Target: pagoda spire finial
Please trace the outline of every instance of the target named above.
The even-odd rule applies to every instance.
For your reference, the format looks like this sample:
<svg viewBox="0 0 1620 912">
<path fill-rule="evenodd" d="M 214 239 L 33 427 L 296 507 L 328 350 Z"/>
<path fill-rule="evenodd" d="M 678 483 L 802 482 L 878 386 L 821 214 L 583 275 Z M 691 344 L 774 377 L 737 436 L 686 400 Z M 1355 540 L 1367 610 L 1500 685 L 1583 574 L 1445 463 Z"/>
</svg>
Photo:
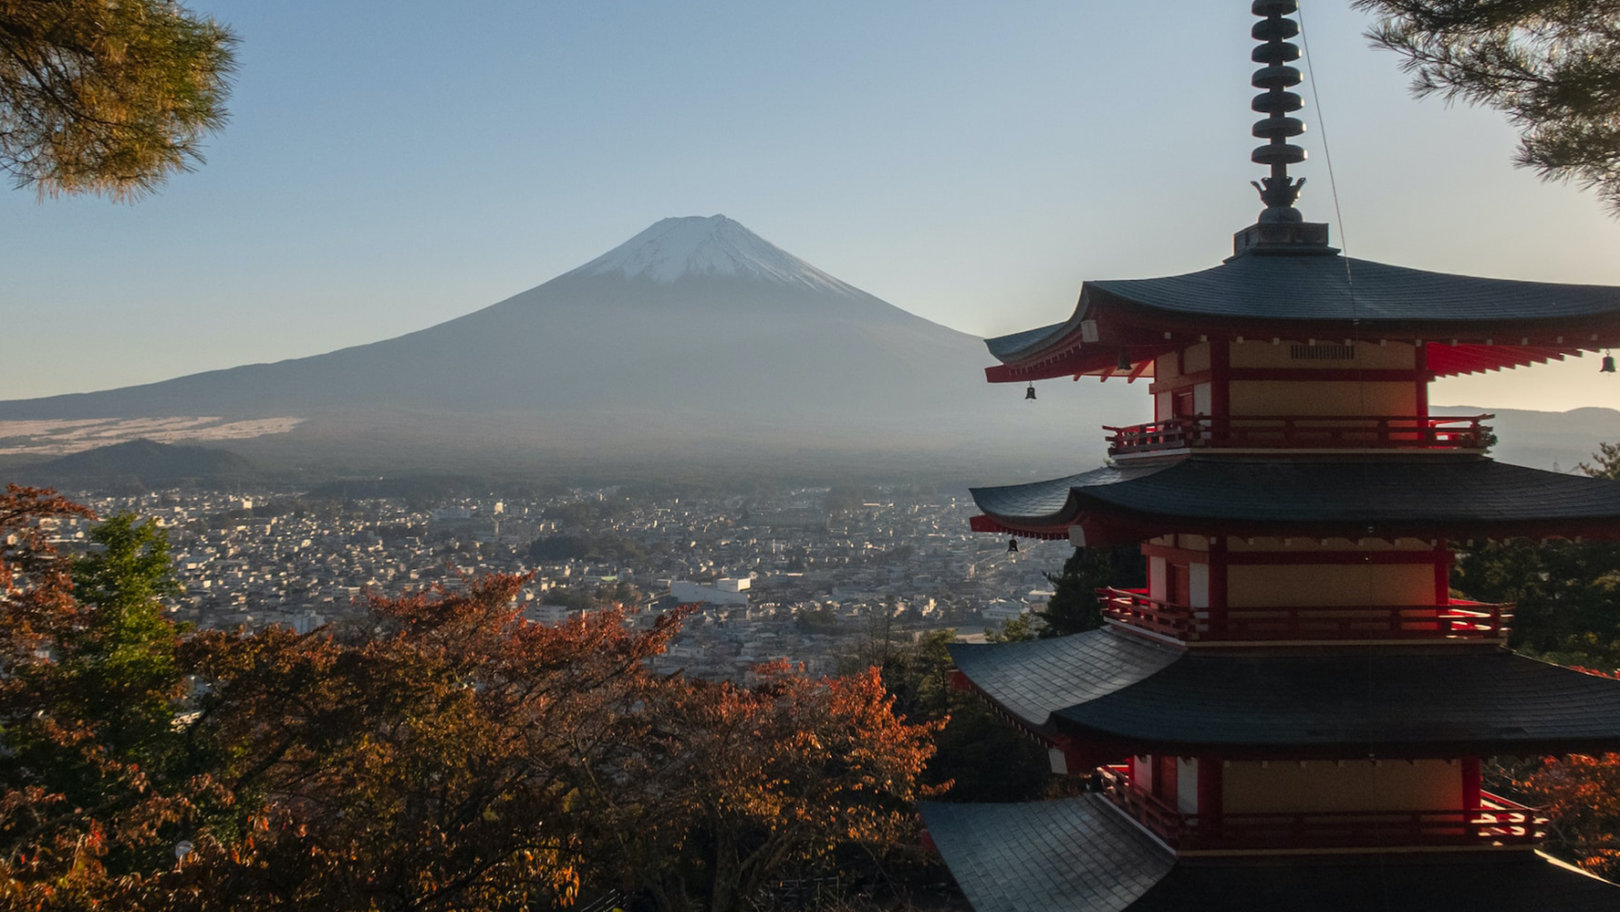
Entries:
<svg viewBox="0 0 1620 912">
<path fill-rule="evenodd" d="M 1298 0 L 1255 0 L 1252 9 L 1255 15 L 1265 17 L 1251 29 L 1253 37 L 1263 43 L 1252 52 L 1252 61 L 1265 65 L 1254 73 L 1251 82 L 1254 87 L 1266 91 L 1253 100 L 1252 109 L 1270 116 L 1253 125 L 1253 136 L 1270 141 L 1252 151 L 1251 161 L 1271 167 L 1271 176 L 1256 185 L 1267 208 L 1260 218 L 1261 223 L 1302 223 L 1303 218 L 1294 206 L 1305 180 L 1294 181 L 1288 174 L 1288 165 L 1305 162 L 1307 154 L 1303 148 L 1288 141 L 1307 131 L 1303 120 L 1288 115 L 1301 109 L 1304 103 L 1300 95 L 1289 90 L 1299 85 L 1302 79 L 1300 71 L 1290 64 L 1301 57 L 1300 47 L 1287 40 L 1300 34 L 1298 22 L 1285 17 L 1298 11 Z"/>
<path fill-rule="evenodd" d="M 1306 179 L 1290 177 L 1288 167 L 1306 161 L 1306 149 L 1289 141 L 1307 131 L 1304 121 L 1292 115 L 1303 107 L 1303 98 L 1292 90 L 1302 82 L 1301 72 L 1291 64 L 1302 56 L 1299 46 L 1288 40 L 1300 34 L 1300 24 L 1289 16 L 1298 12 L 1298 0 L 1253 0 L 1251 11 L 1263 20 L 1255 24 L 1250 34 L 1261 43 L 1251 55 L 1253 61 L 1263 65 L 1252 76 L 1251 85 L 1264 91 L 1253 99 L 1252 109 L 1267 116 L 1253 125 L 1253 136 L 1268 141 L 1251 153 L 1252 162 L 1270 167 L 1270 175 L 1254 184 L 1266 206 L 1255 225 L 1238 234 L 1235 245 L 1237 252 L 1278 253 L 1330 252 L 1326 224 L 1307 223 L 1295 206 Z"/>
</svg>

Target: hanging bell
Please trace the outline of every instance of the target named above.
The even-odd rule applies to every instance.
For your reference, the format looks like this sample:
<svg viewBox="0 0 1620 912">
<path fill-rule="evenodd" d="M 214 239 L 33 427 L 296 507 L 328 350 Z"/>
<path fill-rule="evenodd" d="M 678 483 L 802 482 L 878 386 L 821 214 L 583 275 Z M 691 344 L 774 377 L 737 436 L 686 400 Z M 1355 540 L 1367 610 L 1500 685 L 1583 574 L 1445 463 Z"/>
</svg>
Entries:
<svg viewBox="0 0 1620 912">
<path fill-rule="evenodd" d="M 1010 538 L 1007 549 L 1008 553 L 1017 553 L 1019 549 L 1016 538 Z"/>
<path fill-rule="evenodd" d="M 1127 372 L 1132 369 L 1133 363 L 1129 351 L 1121 348 L 1116 365 L 1116 370 L 1120 372 Z"/>
<path fill-rule="evenodd" d="M 1616 373 L 1616 365 L 1615 358 L 1606 351 L 1601 363 L 1600 372 L 1605 373 Z"/>
<path fill-rule="evenodd" d="M 1036 391 L 1031 381 L 1026 390 L 1025 400 L 1033 400 L 1037 399 Z"/>
</svg>

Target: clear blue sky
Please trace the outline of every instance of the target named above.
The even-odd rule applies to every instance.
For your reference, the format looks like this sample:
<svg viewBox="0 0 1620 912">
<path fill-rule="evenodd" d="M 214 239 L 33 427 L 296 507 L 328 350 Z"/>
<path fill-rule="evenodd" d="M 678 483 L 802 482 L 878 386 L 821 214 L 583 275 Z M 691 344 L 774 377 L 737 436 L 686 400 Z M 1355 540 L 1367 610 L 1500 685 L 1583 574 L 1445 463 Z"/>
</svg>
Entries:
<svg viewBox="0 0 1620 912">
<path fill-rule="evenodd" d="M 242 40 L 231 124 L 208 146 L 208 164 L 131 207 L 92 198 L 36 202 L 31 191 L 0 192 L 6 364 L 0 399 L 121 386 L 219 367 L 312 354 L 421 329 L 532 287 L 611 248 L 663 216 L 725 214 L 819 267 L 919 315 L 983 336 L 1066 318 L 1082 280 L 1164 274 L 1213 266 L 1261 208 L 1251 188 L 1249 0 L 1165 0 L 1157 3 L 820 0 L 814 3 L 581 0 L 195 0 L 189 5 L 231 24 Z M 1305 0 L 1304 18 L 1323 107 L 1308 105 L 1306 217 L 1330 221 L 1351 255 L 1432 269 L 1521 278 L 1620 285 L 1620 228 L 1591 197 L 1510 167 L 1515 136 L 1496 113 L 1412 100 L 1394 56 L 1368 48 L 1348 0 Z M 1565 372 L 1542 367 L 1480 385 L 1444 384 L 1434 401 L 1516 407 L 1620 406 L 1620 378 L 1598 376 L 1591 357 Z M 1322 147 L 1324 116 L 1345 217 L 1337 224 Z"/>
</svg>

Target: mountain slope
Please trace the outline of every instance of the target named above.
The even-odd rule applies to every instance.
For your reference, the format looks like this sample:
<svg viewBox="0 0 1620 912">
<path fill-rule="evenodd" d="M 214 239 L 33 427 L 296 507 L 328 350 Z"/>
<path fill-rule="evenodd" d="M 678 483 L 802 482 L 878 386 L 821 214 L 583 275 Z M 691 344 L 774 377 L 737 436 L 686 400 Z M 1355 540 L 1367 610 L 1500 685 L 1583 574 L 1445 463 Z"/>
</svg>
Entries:
<svg viewBox="0 0 1620 912">
<path fill-rule="evenodd" d="M 978 340 L 906 313 L 806 265 L 719 216 L 709 219 L 668 219 L 581 268 L 480 311 L 406 336 L 307 358 L 215 371 L 119 390 L 0 404 L 0 418 L 70 418 L 208 414 L 237 417 L 393 408 L 493 413 L 508 411 L 590 411 L 608 408 L 727 410 L 791 407 L 781 393 L 789 391 L 807 407 L 854 407 L 880 393 L 901 409 L 951 401 L 940 387 L 984 392 L 976 367 L 984 360 Z"/>
<path fill-rule="evenodd" d="M 523 446 L 564 446 L 583 453 L 614 440 L 645 448 L 686 436 L 694 450 L 766 441 L 780 448 L 839 441 L 848 448 L 1037 452 L 1036 441 L 1052 436 L 1055 414 L 1023 402 L 1020 390 L 984 383 L 986 356 L 981 340 L 912 315 L 805 263 L 725 217 L 664 219 L 601 257 L 528 291 L 459 318 L 408 335 L 310 357 L 198 374 L 144 386 L 0 404 L 0 419 L 64 419 L 217 416 L 231 420 L 283 415 L 306 420 L 291 440 L 360 441 L 348 448 L 370 460 L 366 441 L 386 439 L 401 449 L 429 437 L 442 447 L 470 434 L 523 440 Z M 1083 401 L 1096 420 L 1080 420 L 1080 426 L 1140 420 L 1147 399 L 1140 388 L 1112 382 Z M 1101 431 L 1078 444 L 1082 453 L 1101 455 Z"/>
<path fill-rule="evenodd" d="M 253 463 L 229 451 L 195 446 L 171 445 L 141 439 L 71 454 L 56 459 L 15 470 L 11 473 L 14 479 L 24 483 L 67 488 L 108 488 L 121 486 L 136 490 L 148 490 L 184 484 L 197 485 L 241 485 L 261 480 L 261 473 Z"/>
</svg>

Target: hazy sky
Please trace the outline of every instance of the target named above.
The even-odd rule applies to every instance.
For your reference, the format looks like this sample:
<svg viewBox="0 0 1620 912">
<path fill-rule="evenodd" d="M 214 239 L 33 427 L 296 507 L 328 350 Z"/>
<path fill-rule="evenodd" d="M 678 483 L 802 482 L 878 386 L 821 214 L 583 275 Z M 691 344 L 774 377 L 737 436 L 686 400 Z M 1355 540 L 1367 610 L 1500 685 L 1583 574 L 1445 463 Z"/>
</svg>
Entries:
<svg viewBox="0 0 1620 912">
<path fill-rule="evenodd" d="M 192 0 L 191 6 L 231 24 L 243 41 L 230 125 L 209 143 L 207 165 L 131 207 L 92 198 L 37 201 L 31 191 L 0 192 L 0 315 L 4 316 L 2 399 L 123 386 L 219 367 L 314 354 L 422 328 L 498 301 L 591 259 L 664 216 L 725 214 L 815 265 L 918 315 L 983 336 L 1065 319 L 1082 280 L 1170 274 L 1214 266 L 1261 208 L 1252 188 L 1250 0 L 1164 0 L 1153 4 L 1068 0 L 819 0 L 815 3 L 581 0 Z M 1394 56 L 1368 48 L 1348 0 L 1304 0 L 1304 16 L 1322 107 L 1308 105 L 1306 217 L 1334 223 L 1335 240 L 1355 256 L 1423 268 L 1516 278 L 1620 285 L 1620 228 L 1590 196 L 1510 167 L 1515 137 L 1497 113 L 1412 100 Z M 1551 409 L 1620 404 L 1620 377 L 1599 375 L 1591 357 L 1573 365 L 1442 384 L 1434 402 Z M 1325 122 L 1345 218 L 1335 217 L 1323 144 Z"/>
</svg>

